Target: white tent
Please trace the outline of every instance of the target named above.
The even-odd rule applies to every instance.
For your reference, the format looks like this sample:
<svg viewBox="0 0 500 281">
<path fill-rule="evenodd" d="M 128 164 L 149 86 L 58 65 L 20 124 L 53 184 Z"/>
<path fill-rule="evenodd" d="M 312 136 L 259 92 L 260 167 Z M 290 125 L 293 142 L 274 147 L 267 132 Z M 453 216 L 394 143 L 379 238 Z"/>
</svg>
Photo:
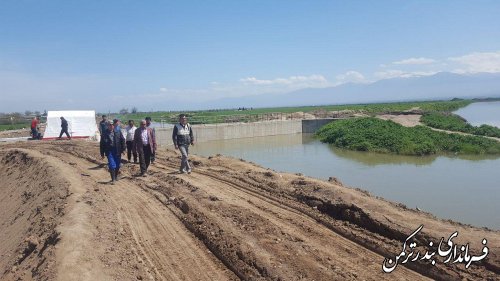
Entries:
<svg viewBox="0 0 500 281">
<path fill-rule="evenodd" d="M 47 123 L 45 131 L 43 137 L 44 140 L 48 140 L 58 138 L 61 131 L 61 121 L 60 117 L 64 117 L 68 122 L 68 131 L 72 138 L 96 138 L 98 134 L 95 111 L 93 110 L 79 110 L 72 110 L 70 111 L 48 111 L 47 116 Z M 67 137 L 64 133 L 62 137 Z"/>
</svg>

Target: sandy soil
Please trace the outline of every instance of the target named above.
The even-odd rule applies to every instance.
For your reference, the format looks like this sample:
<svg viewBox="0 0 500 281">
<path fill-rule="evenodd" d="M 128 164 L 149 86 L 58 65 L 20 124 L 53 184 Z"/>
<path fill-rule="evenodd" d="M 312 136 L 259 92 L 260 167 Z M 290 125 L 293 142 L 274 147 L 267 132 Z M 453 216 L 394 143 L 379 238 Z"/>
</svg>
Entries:
<svg viewBox="0 0 500 281">
<path fill-rule="evenodd" d="M 31 132 L 29 128 L 27 129 L 9 130 L 4 131 L 0 131 L 0 138 L 9 138 L 26 137 L 30 137 L 30 134 Z"/>
<path fill-rule="evenodd" d="M 421 115 L 417 114 L 397 115 L 388 114 L 385 114 L 381 115 L 377 115 L 376 117 L 383 120 L 390 120 L 394 122 L 402 125 L 406 127 L 414 127 L 419 125 L 423 125 L 420 121 Z"/>
<path fill-rule="evenodd" d="M 110 185 L 105 163 L 98 155 L 98 144 L 82 141 L 42 141 L 0 145 L 0 225 L 0 280 L 382 280 L 424 280 L 428 278 L 444 280 L 497 280 L 500 272 L 500 232 L 436 219 L 431 215 L 373 197 L 363 191 L 345 187 L 333 178 L 328 182 L 297 175 L 275 172 L 244 161 L 220 156 L 206 158 L 192 157 L 194 171 L 191 175 L 177 174 L 179 154 L 171 150 L 161 149 L 148 177 L 136 177 L 140 167 L 127 163 L 122 169 L 121 180 L 115 185 Z M 454 243 L 470 243 L 471 254 L 479 255 L 482 248 L 481 239 L 488 238 L 489 256 L 465 270 L 464 264 L 444 264 L 440 261 L 433 267 L 428 261 L 400 265 L 390 275 L 382 272 L 384 257 L 393 257 L 401 251 L 402 243 L 421 223 L 425 227 L 416 237 L 419 245 L 426 245 L 431 241 L 438 243 L 441 237 L 447 238 L 455 231 L 460 232 Z"/>
</svg>

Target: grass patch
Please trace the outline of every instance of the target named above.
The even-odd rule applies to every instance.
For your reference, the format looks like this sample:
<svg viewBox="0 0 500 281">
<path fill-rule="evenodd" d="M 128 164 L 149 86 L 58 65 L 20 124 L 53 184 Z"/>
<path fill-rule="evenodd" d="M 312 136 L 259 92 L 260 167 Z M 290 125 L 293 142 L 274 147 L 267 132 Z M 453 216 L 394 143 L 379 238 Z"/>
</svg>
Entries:
<svg viewBox="0 0 500 281">
<path fill-rule="evenodd" d="M 500 129 L 496 127 L 484 124 L 478 127 L 470 125 L 466 120 L 461 117 L 457 115 L 445 112 L 431 112 L 425 114 L 421 117 L 421 121 L 428 126 L 435 128 L 446 130 L 463 132 L 476 135 L 495 137 L 500 137 Z"/>
<path fill-rule="evenodd" d="M 339 120 L 330 123 L 321 128 L 316 134 L 322 142 L 330 143 L 338 147 L 359 151 L 367 151 L 385 153 L 391 153 L 405 155 L 427 155 L 448 152 L 462 154 L 500 154 L 500 142 L 476 136 L 465 136 L 434 131 L 429 128 L 421 126 L 411 127 L 405 127 L 391 121 L 382 120 L 375 118 L 357 118 L 353 119 Z"/>
<path fill-rule="evenodd" d="M 10 130 L 14 130 L 26 128 L 30 128 L 30 124 L 1 124 L 0 127 L 0 131 Z"/>
</svg>

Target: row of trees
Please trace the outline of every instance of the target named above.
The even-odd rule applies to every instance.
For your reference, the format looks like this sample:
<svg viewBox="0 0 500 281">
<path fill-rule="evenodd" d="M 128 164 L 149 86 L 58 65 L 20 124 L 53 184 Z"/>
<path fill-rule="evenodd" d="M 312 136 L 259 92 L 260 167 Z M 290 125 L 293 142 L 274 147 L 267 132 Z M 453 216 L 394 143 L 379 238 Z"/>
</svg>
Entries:
<svg viewBox="0 0 500 281">
<path fill-rule="evenodd" d="M 118 112 L 122 115 L 127 114 L 129 114 L 129 109 L 127 108 L 123 108 Z M 135 114 L 139 111 L 138 110 L 136 107 L 132 107 L 130 111 L 130 113 Z"/>
<path fill-rule="evenodd" d="M 27 117 L 40 116 L 44 116 L 48 115 L 46 109 L 43 113 L 43 114 L 39 111 L 33 111 L 27 110 L 24 112 L 24 116 L 21 112 L 1 113 L 0 112 L 0 117 L 12 117 L 16 118 Z"/>
<path fill-rule="evenodd" d="M 48 111 L 44 110 L 43 115 L 40 111 L 36 111 L 26 110 L 24 113 L 24 115 L 20 112 L 4 113 L 0 112 L 0 118 L 11 118 L 19 119 L 28 117 L 39 116 L 47 116 L 47 112 Z M 135 115 L 138 111 L 137 107 L 131 107 L 130 112 L 128 108 L 122 108 L 118 113 L 122 115 L 131 113 Z"/>
<path fill-rule="evenodd" d="M 5 113 L 0 113 L 0 125 L 6 125 L 25 124 L 29 124 L 34 116 L 42 116 L 42 118 L 46 116 L 47 112 L 45 111 L 42 115 L 40 111 L 32 111 L 26 110 L 23 114 L 19 112 Z"/>
</svg>

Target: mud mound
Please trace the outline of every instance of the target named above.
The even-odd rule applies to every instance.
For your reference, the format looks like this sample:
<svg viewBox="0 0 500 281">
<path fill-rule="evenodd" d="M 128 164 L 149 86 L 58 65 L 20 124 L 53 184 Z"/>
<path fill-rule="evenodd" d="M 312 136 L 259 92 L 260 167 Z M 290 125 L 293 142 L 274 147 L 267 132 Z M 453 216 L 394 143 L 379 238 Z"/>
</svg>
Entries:
<svg viewBox="0 0 500 281">
<path fill-rule="evenodd" d="M 65 200 L 69 195 L 66 182 L 58 176 L 57 171 L 35 153 L 15 149 L 0 152 L 0 204 L 2 208 L 0 215 L 0 272 L 0 279 L 20 279 L 24 280 L 39 279 L 50 279 L 54 274 L 54 245 L 59 241 L 59 234 L 55 229 L 64 213 L 64 206 Z"/>
</svg>

